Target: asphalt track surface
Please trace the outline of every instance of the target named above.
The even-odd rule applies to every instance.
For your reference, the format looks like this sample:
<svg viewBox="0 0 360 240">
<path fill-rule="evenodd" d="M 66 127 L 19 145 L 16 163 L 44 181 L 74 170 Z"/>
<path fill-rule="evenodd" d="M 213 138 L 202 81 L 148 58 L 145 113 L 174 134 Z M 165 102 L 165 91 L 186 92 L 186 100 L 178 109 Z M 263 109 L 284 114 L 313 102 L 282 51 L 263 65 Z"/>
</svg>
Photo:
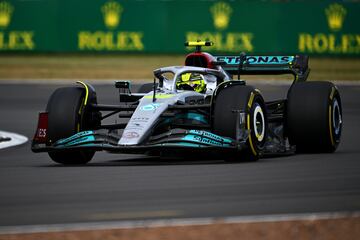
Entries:
<svg viewBox="0 0 360 240">
<path fill-rule="evenodd" d="M 204 217 L 219 218 L 231 216 L 251 216 L 273 214 L 346 212 L 360 211 L 360 85 L 339 87 L 342 96 L 344 125 L 341 145 L 335 154 L 307 154 L 263 159 L 255 163 L 243 163 L 229 164 L 219 160 L 194 159 L 189 151 L 187 160 L 161 160 L 138 155 L 132 155 L 97 153 L 92 161 L 86 166 L 78 166 L 66 167 L 53 163 L 45 153 L 35 154 L 31 152 L 29 142 L 23 145 L 0 150 L 0 226 L 9 226 L 87 222 L 125 221 L 134 220 L 180 218 L 197 218 Z M 23 84 L 19 85 L 1 83 L 0 88 L 0 130 L 22 134 L 31 139 L 35 131 L 38 110 L 44 110 L 50 93 L 60 85 Z M 96 85 L 99 102 L 106 103 L 117 103 L 117 92 L 112 85 Z M 288 86 L 280 85 L 259 85 L 267 101 L 284 97 Z"/>
</svg>

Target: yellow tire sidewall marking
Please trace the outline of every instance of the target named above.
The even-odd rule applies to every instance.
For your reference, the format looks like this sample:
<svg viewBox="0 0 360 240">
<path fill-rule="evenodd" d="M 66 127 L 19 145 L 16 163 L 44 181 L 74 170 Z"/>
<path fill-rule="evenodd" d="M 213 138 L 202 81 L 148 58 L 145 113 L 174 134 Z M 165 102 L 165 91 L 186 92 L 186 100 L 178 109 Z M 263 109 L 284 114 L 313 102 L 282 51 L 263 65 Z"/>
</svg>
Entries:
<svg viewBox="0 0 360 240">
<path fill-rule="evenodd" d="M 329 128 L 330 138 L 332 146 L 336 145 L 335 144 L 333 135 L 332 130 L 332 105 L 329 105 L 328 115 L 329 121 L 328 120 L 329 124 Z"/>
<path fill-rule="evenodd" d="M 89 90 L 87 85 L 83 82 L 81 81 L 77 81 L 77 83 L 82 85 L 85 89 L 85 98 L 82 99 L 82 102 L 79 109 L 79 116 L 81 120 L 82 114 L 84 109 L 87 104 L 89 94 Z M 76 131 L 79 132 L 80 132 L 81 126 L 80 127 L 80 122 L 78 122 L 76 126 Z"/>
<path fill-rule="evenodd" d="M 254 146 L 252 139 L 251 133 L 252 131 L 251 132 L 250 122 L 251 124 L 250 117 L 250 112 L 255 95 L 252 91 L 251 93 L 248 104 L 249 112 L 247 115 L 247 128 L 249 132 L 249 136 L 248 138 L 251 150 L 254 156 L 257 156 L 257 152 Z"/>
<path fill-rule="evenodd" d="M 255 95 L 252 91 L 251 93 L 248 104 L 248 108 L 251 109 Z"/>
<path fill-rule="evenodd" d="M 85 91 L 85 97 L 84 106 L 88 105 L 87 104 L 89 92 L 88 86 L 83 82 L 81 81 L 77 81 L 77 83 L 82 85 L 83 87 L 84 85 Z"/>
</svg>

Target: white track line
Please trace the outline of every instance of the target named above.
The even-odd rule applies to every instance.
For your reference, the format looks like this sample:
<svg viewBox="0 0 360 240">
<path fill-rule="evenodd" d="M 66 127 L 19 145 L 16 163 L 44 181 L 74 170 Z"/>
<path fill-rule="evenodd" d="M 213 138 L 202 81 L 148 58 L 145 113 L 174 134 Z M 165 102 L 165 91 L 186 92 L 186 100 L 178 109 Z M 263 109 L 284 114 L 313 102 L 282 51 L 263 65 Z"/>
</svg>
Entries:
<svg viewBox="0 0 360 240">
<path fill-rule="evenodd" d="M 293 214 L 271 215 L 246 216 L 215 218 L 192 218 L 176 219 L 154 220 L 121 221 L 96 222 L 82 223 L 53 224 L 45 225 L 34 225 L 12 226 L 0 226 L 0 234 L 13 234 L 36 233 L 53 232 L 76 231 L 108 230 L 113 229 L 122 229 L 149 228 L 187 226 L 219 224 L 236 224 L 270 222 L 301 221 L 309 221 L 329 219 L 336 219 L 360 217 L 360 212 L 332 212 L 327 213 L 311 213 Z"/>
<path fill-rule="evenodd" d="M 20 145 L 28 141 L 28 138 L 22 135 L 14 133 L 4 131 L 0 131 L 0 138 L 10 138 L 10 140 L 8 141 L 0 141 L 0 149 L 1 149 L 18 145 Z"/>
</svg>

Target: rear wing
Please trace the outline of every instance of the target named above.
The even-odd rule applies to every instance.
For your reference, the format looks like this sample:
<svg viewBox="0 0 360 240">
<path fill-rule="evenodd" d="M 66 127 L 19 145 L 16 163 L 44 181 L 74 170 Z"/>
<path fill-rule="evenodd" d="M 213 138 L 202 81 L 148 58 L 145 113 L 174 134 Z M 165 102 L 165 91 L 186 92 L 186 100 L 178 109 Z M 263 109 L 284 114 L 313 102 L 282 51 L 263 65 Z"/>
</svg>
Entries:
<svg viewBox="0 0 360 240">
<path fill-rule="evenodd" d="M 273 56 L 253 56 L 242 54 L 239 56 L 215 56 L 216 61 L 212 63 L 215 65 L 220 65 L 225 71 L 231 75 L 267 75 L 288 74 L 292 74 L 294 77 L 294 81 L 306 81 L 310 71 L 308 67 L 308 56 L 303 55 Z"/>
</svg>

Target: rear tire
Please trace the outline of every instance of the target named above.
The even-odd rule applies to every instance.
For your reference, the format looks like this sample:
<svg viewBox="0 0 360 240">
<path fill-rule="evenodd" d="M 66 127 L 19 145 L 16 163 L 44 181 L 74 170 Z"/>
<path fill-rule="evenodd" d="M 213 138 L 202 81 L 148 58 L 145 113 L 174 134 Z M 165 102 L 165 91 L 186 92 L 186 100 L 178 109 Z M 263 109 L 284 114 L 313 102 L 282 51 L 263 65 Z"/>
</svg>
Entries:
<svg viewBox="0 0 360 240">
<path fill-rule="evenodd" d="M 250 161 L 254 161 L 258 160 L 261 154 L 261 151 L 266 141 L 267 133 L 268 130 L 266 112 L 264 101 L 260 93 L 251 86 L 231 85 L 221 90 L 216 96 L 213 109 L 213 130 L 215 134 L 236 139 L 236 128 L 238 118 L 237 113 L 233 110 L 240 110 L 245 112 L 245 123 L 246 128 L 249 132 L 249 136 L 247 142 L 247 148 L 240 152 L 227 158 L 226 160 L 235 161 L 241 160 Z"/>
<path fill-rule="evenodd" d="M 58 140 L 64 138 L 69 137 L 78 132 L 88 129 L 92 124 L 87 119 L 87 113 L 84 105 L 85 95 L 84 89 L 79 87 L 66 87 L 57 89 L 51 96 L 47 104 L 48 120 L 48 138 L 49 144 L 53 144 Z M 63 151 L 56 151 L 48 153 L 51 159 L 56 162 L 66 165 L 79 164 L 85 164 L 91 160 L 95 152 L 91 150 L 65 150 Z"/>
<path fill-rule="evenodd" d="M 318 153 L 327 152 L 334 152 L 340 143 L 342 128 L 342 110 L 340 94 L 335 86 L 329 82 L 301 82 L 293 85 L 289 91 L 288 96 L 286 118 L 286 132 L 289 138 L 290 143 L 296 146 L 298 152 L 314 152 Z"/>
</svg>

